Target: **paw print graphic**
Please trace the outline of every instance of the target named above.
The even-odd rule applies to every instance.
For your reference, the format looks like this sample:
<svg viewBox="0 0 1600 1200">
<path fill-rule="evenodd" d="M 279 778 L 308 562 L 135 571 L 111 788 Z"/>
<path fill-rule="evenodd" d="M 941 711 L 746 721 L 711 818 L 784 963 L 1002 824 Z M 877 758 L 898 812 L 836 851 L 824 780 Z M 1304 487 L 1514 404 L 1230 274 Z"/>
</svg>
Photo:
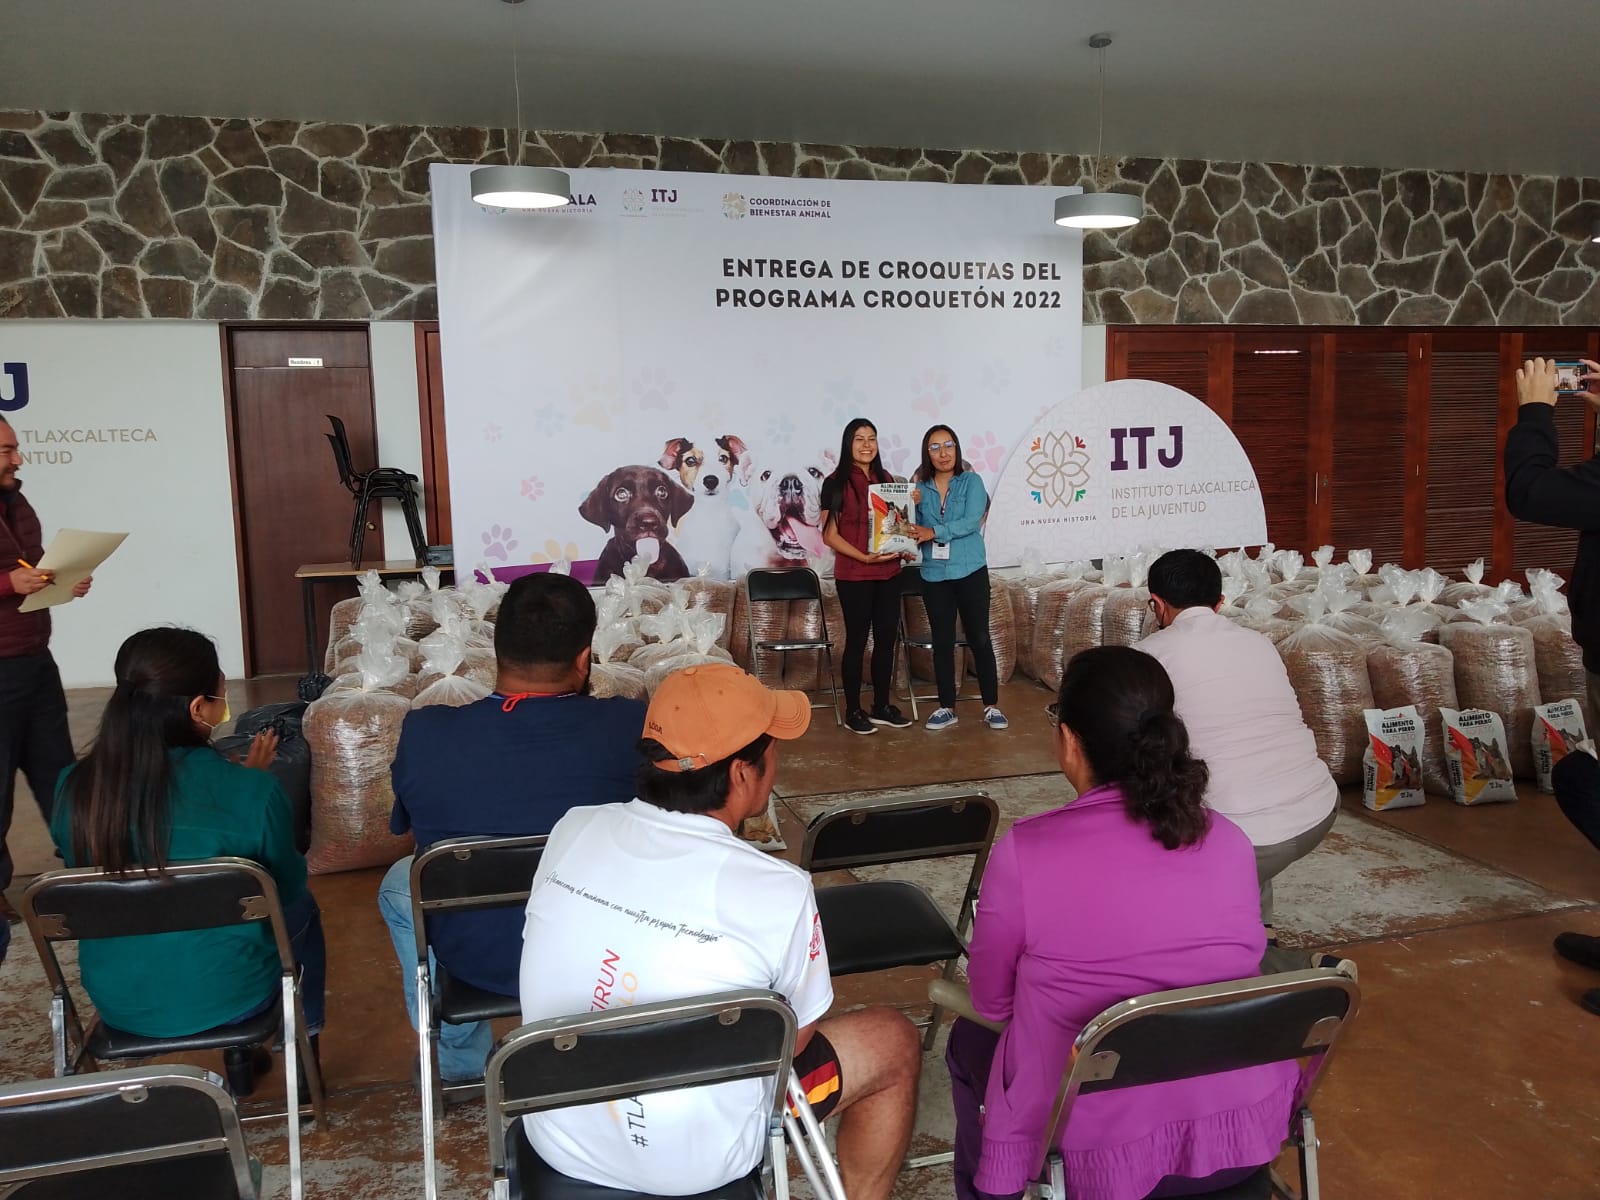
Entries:
<svg viewBox="0 0 1600 1200">
<path fill-rule="evenodd" d="M 1000 469 L 1005 457 L 1005 447 L 999 443 L 992 431 L 986 431 L 975 436 L 963 446 L 966 457 L 978 471 L 992 474 Z"/>
<path fill-rule="evenodd" d="M 542 552 L 536 552 L 530 555 L 529 561 L 534 564 L 554 563 L 562 560 L 574 562 L 581 558 L 581 551 L 574 542 L 561 543 L 553 539 L 546 539 Z"/>
<path fill-rule="evenodd" d="M 829 414 L 834 423 L 841 425 L 862 414 L 868 404 L 868 398 L 850 377 L 828 380 L 824 385 Z"/>
<path fill-rule="evenodd" d="M 879 438 L 880 456 L 887 469 L 894 475 L 904 477 L 912 466 L 916 465 L 911 449 L 904 442 L 898 434 L 886 438 Z"/>
<path fill-rule="evenodd" d="M 613 427 L 606 403 L 608 388 L 602 379 L 592 375 L 579 382 L 572 384 L 569 389 L 569 407 L 573 424 L 579 426 L 588 426 L 608 433 Z"/>
<path fill-rule="evenodd" d="M 943 370 L 929 369 L 919 373 L 911 379 L 912 409 L 937 420 L 950 406 L 953 399 L 947 374 Z"/>
<path fill-rule="evenodd" d="M 534 425 L 542 435 L 552 436 L 560 433 L 565 427 L 567 419 L 565 412 L 553 404 L 547 404 L 534 411 L 533 416 Z"/>
<path fill-rule="evenodd" d="M 769 421 L 767 432 L 769 442 L 776 445 L 786 446 L 790 444 L 795 433 L 795 427 L 786 417 L 778 416 Z"/>
<path fill-rule="evenodd" d="M 545 489 L 542 481 L 536 477 L 530 477 L 523 480 L 521 484 L 521 493 L 523 497 L 532 501 L 538 501 L 544 494 Z"/>
<path fill-rule="evenodd" d="M 985 390 L 994 394 L 1003 393 L 1010 388 L 1012 380 L 1010 369 L 1005 362 L 996 360 L 986 363 L 980 368 L 980 380 Z"/>
<path fill-rule="evenodd" d="M 635 375 L 632 381 L 632 390 L 635 406 L 641 409 L 667 409 L 676 390 L 676 383 L 663 371 L 657 368 L 648 368 Z"/>
<path fill-rule="evenodd" d="M 498 424 L 491 422 L 485 426 L 483 432 L 485 439 L 491 443 L 498 442 L 502 436 L 503 430 Z"/>
<path fill-rule="evenodd" d="M 483 549 L 483 557 L 487 560 L 509 561 L 511 553 L 516 549 L 518 543 L 512 536 L 512 528 L 494 524 L 490 530 L 481 534 Z"/>
</svg>

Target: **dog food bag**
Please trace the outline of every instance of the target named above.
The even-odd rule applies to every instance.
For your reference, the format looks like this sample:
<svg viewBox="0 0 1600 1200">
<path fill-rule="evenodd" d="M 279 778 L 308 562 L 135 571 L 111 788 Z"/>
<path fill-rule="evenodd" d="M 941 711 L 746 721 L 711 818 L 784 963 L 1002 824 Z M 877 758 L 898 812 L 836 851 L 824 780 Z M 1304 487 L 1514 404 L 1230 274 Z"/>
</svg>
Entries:
<svg viewBox="0 0 1600 1200">
<path fill-rule="evenodd" d="M 1498 713 L 1476 709 L 1457 710 L 1444 707 L 1441 714 L 1452 784 L 1452 800 L 1462 805 L 1515 800 L 1516 795 L 1507 748 L 1506 730 Z"/>
<path fill-rule="evenodd" d="M 1054 692 L 1058 687 L 1067 656 L 1066 648 L 1068 610 L 1073 598 L 1080 593 L 1096 588 L 1103 593 L 1105 589 L 1079 578 L 1066 577 L 1051 583 L 1038 591 L 1036 619 L 1032 636 L 1032 661 L 1036 679 Z"/>
<path fill-rule="evenodd" d="M 427 687 L 420 687 L 412 704 L 413 709 L 436 705 L 462 706 L 487 697 L 492 689 L 477 681 L 457 673 L 465 662 L 466 648 L 460 629 L 460 622 L 433 632 L 423 639 L 421 645 L 425 671 L 431 675 Z"/>
<path fill-rule="evenodd" d="M 625 664 L 611 663 L 596 663 L 591 666 L 590 677 L 591 694 L 598 698 L 622 698 L 644 700 L 648 698 L 644 672 Z"/>
<path fill-rule="evenodd" d="M 1455 686 L 1455 662 L 1449 649 L 1421 640 L 1437 629 L 1430 614 L 1413 608 L 1395 609 L 1384 617 L 1382 627 L 1386 640 L 1368 653 L 1368 665 L 1375 703 L 1381 710 L 1414 706 L 1421 717 L 1423 731 L 1422 774 L 1424 789 L 1431 794 L 1449 797 L 1452 791 L 1438 714 L 1442 707 L 1460 708 Z"/>
<path fill-rule="evenodd" d="M 842 657 L 843 639 L 842 609 L 835 613 L 830 604 L 837 606 L 837 588 L 831 584 L 824 584 L 822 603 L 800 599 L 790 602 L 785 636 L 792 641 L 809 641 L 822 637 L 823 621 L 826 616 L 828 635 L 833 642 L 833 657 L 836 669 Z M 824 650 L 793 650 L 783 656 L 783 686 L 789 689 L 808 691 L 827 689 L 829 685 L 828 663 Z"/>
<path fill-rule="evenodd" d="M 1144 636 L 1146 618 L 1150 616 L 1148 589 L 1142 586 L 1114 588 L 1105 600 L 1101 615 L 1102 645 L 1117 646 L 1133 646 Z"/>
<path fill-rule="evenodd" d="M 1519 624 L 1533 634 L 1536 670 L 1538 675 L 1541 699 L 1546 701 L 1570 696 L 1579 705 L 1585 728 L 1592 724 L 1593 714 L 1589 711 L 1586 673 L 1581 650 L 1573 640 L 1571 633 L 1571 617 L 1565 597 L 1559 595 L 1560 578 L 1548 572 L 1529 571 L 1530 597 L 1522 607 L 1527 614 Z"/>
<path fill-rule="evenodd" d="M 404 720 L 411 707 L 410 699 L 387 689 L 404 678 L 404 661 L 364 650 L 358 688 L 334 687 L 307 708 L 301 727 L 311 751 L 311 843 L 307 858 L 309 871 L 319 874 L 389 864 L 411 851 L 414 842 L 409 834 L 397 838 L 387 830 L 394 800 L 389 773 Z"/>
<path fill-rule="evenodd" d="M 1092 584 L 1075 592 L 1068 601 L 1065 617 L 1062 657 L 1062 667 L 1079 651 L 1104 644 L 1105 628 L 1105 609 L 1115 589 L 1103 584 Z"/>
<path fill-rule="evenodd" d="M 1524 627 L 1500 623 L 1497 619 L 1505 614 L 1506 606 L 1496 601 L 1467 601 L 1463 611 L 1470 619 L 1441 626 L 1439 642 L 1454 654 L 1457 695 L 1464 708 L 1488 710 L 1499 714 L 1507 734 L 1512 772 L 1518 778 L 1534 779 L 1532 748 L 1533 709 L 1542 703 L 1533 633 Z"/>
<path fill-rule="evenodd" d="M 1019 574 L 1011 578 L 1011 594 L 1013 609 L 1013 626 L 1018 638 L 1018 668 L 1030 678 L 1040 678 L 1034 660 L 1035 631 L 1038 625 L 1039 594 L 1045 587 L 1071 577 L 1070 572 L 1049 572 L 1035 551 L 1025 552 Z"/>
<path fill-rule="evenodd" d="M 1479 558 L 1463 567 L 1464 582 L 1450 582 L 1442 591 L 1438 598 L 1440 604 L 1453 609 L 1457 607 L 1461 601 L 1482 599 L 1492 595 L 1493 589 L 1481 583 L 1485 572 L 1485 559 Z"/>
<path fill-rule="evenodd" d="M 335 649 L 340 642 L 348 636 L 364 605 L 364 600 L 360 596 L 337 601 L 330 610 L 328 642 L 325 650 L 324 671 L 331 674 L 336 661 Z"/>
<path fill-rule="evenodd" d="M 989 611 L 989 633 L 995 656 L 997 676 L 999 683 L 1008 682 L 1014 675 L 1017 665 L 1019 636 L 1015 623 L 1015 605 L 1013 601 L 1011 582 L 991 574 L 991 597 Z M 966 672 L 976 674 L 970 650 L 966 655 Z M 1028 636 L 1031 642 L 1031 627 Z"/>
<path fill-rule="evenodd" d="M 1321 623 L 1321 611 L 1312 606 L 1316 616 L 1277 643 L 1305 721 L 1314 734 L 1319 755 L 1341 787 L 1360 783 L 1367 740 L 1364 711 L 1376 707 L 1367 666 L 1367 647 L 1358 639 Z"/>
<path fill-rule="evenodd" d="M 1368 810 L 1377 811 L 1419 806 L 1424 803 L 1423 769 L 1421 760 L 1424 731 L 1422 719 L 1415 707 L 1405 706 L 1390 710 L 1372 709 L 1363 713 L 1369 740 L 1364 757 L 1364 782 L 1363 803 Z"/>
<path fill-rule="evenodd" d="M 751 605 L 745 588 L 741 586 L 737 594 L 729 649 L 736 663 L 771 687 L 781 686 L 784 663 L 782 653 L 758 649 L 753 662 L 751 656 L 751 641 L 783 641 L 787 634 L 791 601 L 774 601 Z M 842 647 L 843 636 L 842 621 L 835 632 L 831 611 L 829 615 L 830 633 L 837 647 Z"/>
<path fill-rule="evenodd" d="M 1547 703 L 1534 708 L 1533 749 L 1537 782 L 1540 792 L 1553 793 L 1551 775 L 1555 765 L 1587 739 L 1587 728 L 1582 709 L 1575 698 Z"/>
<path fill-rule="evenodd" d="M 687 609 L 702 608 L 722 614 L 727 618 L 719 642 L 724 649 L 731 649 L 734 609 L 740 588 L 736 581 L 711 578 L 707 575 L 697 575 L 672 585 L 672 590 L 680 607 Z"/>
</svg>

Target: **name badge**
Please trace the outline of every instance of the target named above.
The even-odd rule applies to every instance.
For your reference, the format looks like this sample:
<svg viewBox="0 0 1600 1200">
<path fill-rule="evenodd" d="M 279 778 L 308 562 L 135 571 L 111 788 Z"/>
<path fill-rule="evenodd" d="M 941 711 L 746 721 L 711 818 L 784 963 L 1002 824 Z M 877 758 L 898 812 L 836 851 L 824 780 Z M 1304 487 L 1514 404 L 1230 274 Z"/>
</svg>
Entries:
<svg viewBox="0 0 1600 1200">
<path fill-rule="evenodd" d="M 934 560 L 950 560 L 950 543 L 933 543 L 931 558 Z"/>
</svg>

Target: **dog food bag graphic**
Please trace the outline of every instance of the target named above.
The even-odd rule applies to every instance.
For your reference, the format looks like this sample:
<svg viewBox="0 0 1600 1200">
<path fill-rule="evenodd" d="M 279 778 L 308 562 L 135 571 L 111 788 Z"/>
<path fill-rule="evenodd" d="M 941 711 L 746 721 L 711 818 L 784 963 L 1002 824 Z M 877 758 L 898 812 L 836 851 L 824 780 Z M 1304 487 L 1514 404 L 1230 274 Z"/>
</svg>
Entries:
<svg viewBox="0 0 1600 1200">
<path fill-rule="evenodd" d="M 1457 804 L 1468 805 L 1497 801 L 1510 801 L 1516 798 L 1504 726 L 1498 713 L 1477 709 L 1457 710 L 1441 706 L 1440 714 L 1443 727 L 1446 755 L 1451 777 L 1452 797 Z"/>
<path fill-rule="evenodd" d="M 1377 811 L 1418 806 L 1424 803 L 1422 752 L 1425 732 L 1422 718 L 1415 706 L 1404 706 L 1390 710 L 1370 709 L 1363 712 L 1369 740 L 1364 755 L 1364 783 L 1363 802 L 1369 810 Z"/>
<path fill-rule="evenodd" d="M 911 499 L 912 485 L 904 483 L 873 484 L 868 489 L 871 512 L 870 549 L 871 553 L 893 553 L 912 554 L 917 552 L 918 544 L 914 536 L 915 522 L 915 507 Z"/>
<path fill-rule="evenodd" d="M 1554 766 L 1588 738 L 1580 703 L 1575 699 L 1568 699 L 1535 706 L 1532 741 L 1537 783 L 1540 790 L 1547 793 L 1553 792 L 1552 775 Z"/>
</svg>

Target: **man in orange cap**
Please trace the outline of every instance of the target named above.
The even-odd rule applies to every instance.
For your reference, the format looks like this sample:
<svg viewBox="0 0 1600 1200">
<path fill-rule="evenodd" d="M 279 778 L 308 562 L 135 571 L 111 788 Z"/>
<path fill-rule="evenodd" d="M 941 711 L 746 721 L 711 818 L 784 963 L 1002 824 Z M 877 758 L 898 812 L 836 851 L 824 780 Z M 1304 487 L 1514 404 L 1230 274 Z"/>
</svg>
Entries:
<svg viewBox="0 0 1600 1200">
<path fill-rule="evenodd" d="M 838 1161 L 850 1200 L 886 1200 L 909 1142 L 921 1059 L 916 1030 L 901 1014 L 874 1008 L 821 1020 L 834 1001 L 826 951 L 809 876 L 741 840 L 736 832 L 743 819 L 764 811 L 777 771 L 778 741 L 798 738 L 810 724 L 810 707 L 804 692 L 772 691 L 730 663 L 686 668 L 667 677 L 648 706 L 634 801 L 573 809 L 554 826 L 526 908 L 520 992 L 524 1022 L 746 988 L 771 989 L 786 997 L 800 1024 L 794 1066 L 819 1119 L 839 1110 Z M 771 1102 L 756 1080 L 642 1096 L 623 1105 L 568 1108 L 524 1117 L 529 1143 L 555 1171 L 606 1186 L 661 1195 L 690 1195 L 717 1188 L 750 1172 L 761 1160 Z"/>
</svg>

